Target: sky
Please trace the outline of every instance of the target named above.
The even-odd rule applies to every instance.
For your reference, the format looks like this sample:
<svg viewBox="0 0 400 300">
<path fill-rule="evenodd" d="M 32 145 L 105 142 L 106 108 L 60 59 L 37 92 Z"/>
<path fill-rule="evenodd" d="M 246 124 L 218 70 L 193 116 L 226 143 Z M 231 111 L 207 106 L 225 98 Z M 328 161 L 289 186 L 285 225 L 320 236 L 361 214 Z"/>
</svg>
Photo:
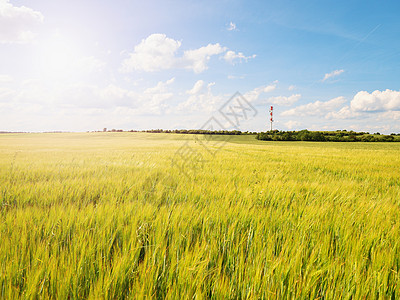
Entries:
<svg viewBox="0 0 400 300">
<path fill-rule="evenodd" d="M 137 130 L 154 129 L 205 129 L 210 119 L 216 121 L 212 129 L 236 129 L 244 131 L 269 131 L 269 108 L 273 105 L 274 117 L 273 129 L 282 130 L 349 130 L 388 133 L 400 132 L 400 2 L 387 0 L 379 1 L 348 1 L 308 0 L 251 1 L 165 0 L 161 1 L 95 0 L 0 0 L 0 131 L 87 131 L 109 129 Z M 240 111 L 242 119 L 234 125 L 221 109 L 234 103 L 238 91 L 241 95 L 241 103 L 251 109 Z"/>
</svg>

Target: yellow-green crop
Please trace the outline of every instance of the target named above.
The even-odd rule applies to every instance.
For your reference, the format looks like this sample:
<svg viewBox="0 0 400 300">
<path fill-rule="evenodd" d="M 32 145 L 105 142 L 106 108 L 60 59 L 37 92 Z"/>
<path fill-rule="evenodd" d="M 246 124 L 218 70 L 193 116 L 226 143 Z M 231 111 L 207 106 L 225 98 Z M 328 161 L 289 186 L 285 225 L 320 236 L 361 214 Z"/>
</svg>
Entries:
<svg viewBox="0 0 400 300">
<path fill-rule="evenodd" d="M 78 298 L 109 299 L 153 297 L 174 299 L 187 298 L 323 298 L 327 299 L 400 298 L 400 144 L 377 143 L 261 142 L 250 136 L 234 136 L 213 156 L 208 150 L 217 150 L 223 137 L 212 137 L 213 141 L 197 140 L 191 135 L 128 133 L 92 133 L 66 134 L 0 134 L 0 298 Z M 200 163 L 188 157 L 186 175 L 170 164 L 176 152 L 185 142 L 205 160 Z"/>
</svg>

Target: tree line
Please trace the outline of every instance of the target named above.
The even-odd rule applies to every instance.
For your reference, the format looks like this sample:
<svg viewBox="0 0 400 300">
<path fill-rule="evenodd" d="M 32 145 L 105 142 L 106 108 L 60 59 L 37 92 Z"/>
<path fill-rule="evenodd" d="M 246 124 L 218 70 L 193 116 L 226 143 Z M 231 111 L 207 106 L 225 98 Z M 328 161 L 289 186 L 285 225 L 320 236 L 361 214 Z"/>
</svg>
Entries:
<svg viewBox="0 0 400 300">
<path fill-rule="evenodd" d="M 389 135 L 384 135 L 379 133 L 359 132 L 343 130 L 329 131 L 311 131 L 307 130 L 295 131 L 283 131 L 275 130 L 264 132 L 253 132 L 247 131 L 243 132 L 238 130 L 221 130 L 185 129 L 166 130 L 162 129 L 152 129 L 148 130 L 129 130 L 128 132 L 164 133 L 187 134 L 219 135 L 255 135 L 256 140 L 271 141 L 310 141 L 333 142 L 400 142 L 400 134 L 393 133 Z M 123 130 L 117 129 L 107 130 L 105 127 L 103 131 L 114 132 L 123 132 Z"/>
<path fill-rule="evenodd" d="M 166 133 L 187 134 L 197 134 L 218 135 L 245 135 L 250 134 L 254 135 L 258 133 L 256 132 L 247 132 L 249 131 L 244 132 L 237 130 L 213 130 L 193 129 L 188 130 L 184 129 L 170 130 L 157 129 L 154 129 L 150 130 L 146 130 L 142 132 L 155 133 Z"/>
<path fill-rule="evenodd" d="M 400 134 L 383 135 L 378 132 L 371 135 L 369 132 L 358 132 L 342 130 L 332 131 L 310 131 L 306 130 L 296 131 L 286 131 L 272 130 L 274 131 L 261 132 L 256 135 L 256 139 L 260 140 L 269 141 L 315 141 L 338 142 L 400 142 Z"/>
</svg>

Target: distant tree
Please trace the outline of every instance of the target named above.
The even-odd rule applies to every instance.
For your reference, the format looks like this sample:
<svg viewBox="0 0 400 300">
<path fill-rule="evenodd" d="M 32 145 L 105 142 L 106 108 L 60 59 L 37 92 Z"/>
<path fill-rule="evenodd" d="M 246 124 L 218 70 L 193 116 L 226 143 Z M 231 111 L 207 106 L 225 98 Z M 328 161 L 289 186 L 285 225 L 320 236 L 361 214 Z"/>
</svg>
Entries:
<svg viewBox="0 0 400 300">
<path fill-rule="evenodd" d="M 361 141 L 364 142 L 373 142 L 375 140 L 373 136 L 371 135 L 365 135 L 361 137 Z"/>
<path fill-rule="evenodd" d="M 324 141 L 326 140 L 324 136 L 321 132 L 315 132 L 311 133 L 311 139 L 314 141 Z"/>
</svg>

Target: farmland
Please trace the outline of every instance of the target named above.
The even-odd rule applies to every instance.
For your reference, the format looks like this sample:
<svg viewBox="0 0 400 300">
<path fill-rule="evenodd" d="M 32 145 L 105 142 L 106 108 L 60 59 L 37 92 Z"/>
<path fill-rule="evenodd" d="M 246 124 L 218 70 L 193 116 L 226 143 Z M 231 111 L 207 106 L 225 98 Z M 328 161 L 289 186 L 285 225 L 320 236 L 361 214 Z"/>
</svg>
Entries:
<svg viewBox="0 0 400 300">
<path fill-rule="evenodd" d="M 0 298 L 170 298 L 335 298 L 400 298 L 400 143 L 341 143 L 258 141 L 251 135 L 234 136 L 225 141 L 224 136 L 196 137 L 192 135 L 145 133 L 106 133 L 0 134 Z M 189 146 L 194 156 L 176 156 L 183 145 Z"/>
</svg>

